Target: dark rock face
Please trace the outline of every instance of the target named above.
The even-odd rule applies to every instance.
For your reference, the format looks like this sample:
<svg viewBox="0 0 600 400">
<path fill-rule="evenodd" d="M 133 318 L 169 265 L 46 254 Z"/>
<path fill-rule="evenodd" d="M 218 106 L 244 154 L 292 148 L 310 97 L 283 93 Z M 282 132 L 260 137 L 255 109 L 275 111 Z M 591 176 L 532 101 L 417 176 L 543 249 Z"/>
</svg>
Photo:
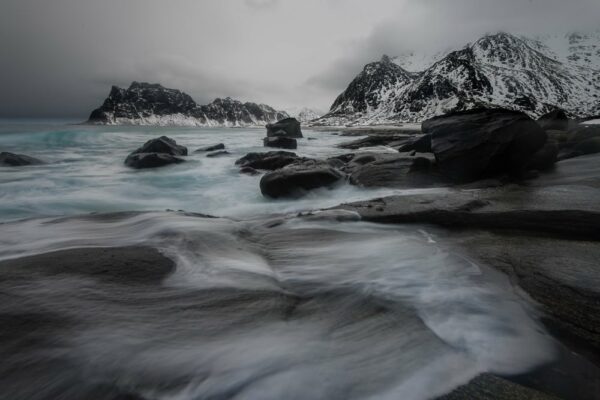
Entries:
<svg viewBox="0 0 600 400">
<path fill-rule="evenodd" d="M 258 175 L 260 172 L 253 168 L 248 166 L 246 166 L 241 168 L 240 168 L 239 172 L 244 174 L 251 175 Z"/>
<path fill-rule="evenodd" d="M 421 188 L 435 186 L 444 186 L 448 184 L 447 180 L 438 172 L 433 159 L 422 157 L 412 157 L 384 154 L 368 155 L 357 156 L 342 170 L 350 174 L 349 182 L 355 185 L 367 187 Z"/>
<path fill-rule="evenodd" d="M 560 109 L 556 109 L 546 114 L 545 114 L 538 119 L 537 122 L 544 130 L 568 130 L 570 126 L 573 122 L 569 119 L 565 111 Z"/>
<path fill-rule="evenodd" d="M 260 182 L 260 188 L 263 195 L 271 198 L 292 197 L 296 197 L 300 196 L 306 192 L 318 188 L 331 186 L 341 180 L 345 176 L 341 172 L 333 168 L 326 163 L 313 160 L 309 160 L 289 165 L 285 167 L 269 173 L 263 176 Z"/>
<path fill-rule="evenodd" d="M 426 134 L 412 139 L 407 143 L 402 145 L 398 149 L 399 152 L 409 152 L 430 153 L 432 152 L 431 135 Z"/>
<path fill-rule="evenodd" d="M 534 154 L 543 147 L 547 139 L 546 133 L 531 119 L 523 113 L 499 109 L 480 109 L 448 114 L 425 121 L 422 125 L 423 132 L 431 135 L 431 146 L 441 172 L 459 182 L 472 181 L 489 175 L 505 173 L 518 177 L 522 175 Z"/>
<path fill-rule="evenodd" d="M 155 124 L 174 125 L 215 125 L 228 126 L 261 125 L 288 117 L 287 113 L 278 111 L 266 105 L 253 103 L 242 103 L 231 98 L 217 99 L 207 105 L 199 105 L 187 94 L 178 90 L 166 88 L 158 84 L 152 84 L 141 82 L 133 82 L 129 88 L 125 89 L 113 86 L 108 97 L 100 107 L 92 112 L 87 122 L 97 124 L 134 124 L 151 125 Z"/>
<path fill-rule="evenodd" d="M 184 162 L 186 160 L 164 153 L 138 153 L 134 154 L 130 154 L 125 161 L 125 165 L 132 168 L 139 169 L 155 168 L 164 166 L 172 164 L 176 164 Z"/>
<path fill-rule="evenodd" d="M 186 156 L 188 152 L 186 147 L 178 145 L 174 140 L 165 136 L 159 138 L 150 140 L 142 146 L 134 151 L 126 158 L 125 163 L 129 167 L 138 169 L 153 168 L 184 162 L 185 161 L 177 156 Z"/>
<path fill-rule="evenodd" d="M 547 142 L 542 148 L 533 155 L 529 162 L 527 169 L 533 170 L 544 171 L 553 168 L 555 164 L 558 160 L 559 149 L 558 145 L 554 142 Z"/>
<path fill-rule="evenodd" d="M 303 136 L 301 130 L 300 122 L 294 118 L 285 118 L 274 123 L 266 125 L 267 133 L 267 137 L 282 136 L 290 138 L 302 138 Z"/>
<path fill-rule="evenodd" d="M 44 164 L 44 162 L 36 158 L 25 155 L 12 153 L 8 152 L 0 152 L 0 166 L 24 166 Z"/>
<path fill-rule="evenodd" d="M 291 138 L 283 136 L 274 136 L 272 137 L 267 137 L 263 139 L 263 145 L 266 147 L 271 147 L 289 149 L 297 149 L 297 143 L 296 139 Z"/>
<path fill-rule="evenodd" d="M 207 154 L 206 157 L 212 158 L 226 156 L 232 154 L 225 150 L 220 150 L 222 151 L 218 151 L 212 152 Z"/>
<path fill-rule="evenodd" d="M 225 145 L 222 143 L 218 143 L 220 144 L 217 144 L 200 148 L 194 151 L 194 153 L 204 152 L 208 152 L 220 150 L 224 150 L 225 149 Z"/>
<path fill-rule="evenodd" d="M 248 167 L 260 170 L 275 170 L 301 160 L 302 159 L 293 152 L 281 151 L 270 151 L 272 152 L 258 153 L 249 153 L 245 156 L 237 160 L 235 164 L 241 167 Z"/>
</svg>

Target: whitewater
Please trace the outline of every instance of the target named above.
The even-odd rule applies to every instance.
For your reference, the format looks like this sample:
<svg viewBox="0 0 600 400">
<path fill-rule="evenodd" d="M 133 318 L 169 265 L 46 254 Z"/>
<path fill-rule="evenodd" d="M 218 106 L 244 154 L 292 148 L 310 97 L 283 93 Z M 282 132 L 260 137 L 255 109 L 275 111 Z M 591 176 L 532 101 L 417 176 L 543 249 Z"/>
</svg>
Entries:
<svg viewBox="0 0 600 400">
<path fill-rule="evenodd" d="M 262 128 L 189 128 L 94 126 L 8 121 L 0 126 L 0 150 L 26 154 L 47 161 L 45 165 L 17 168 L 0 167 L 0 262 L 49 253 L 80 249 L 140 247 L 156 249 L 176 266 L 158 282 L 115 281 L 82 274 L 11 276 L 0 279 L 0 318 L 13 328 L 0 343 L 4 363 L 0 368 L 0 399 L 151 399 L 170 400 L 213 399 L 433 399 L 486 372 L 508 377 L 524 374 L 560 356 L 561 348 L 542 326 L 536 310 L 523 300 L 504 275 L 470 260 L 449 243 L 449 231 L 422 225 L 382 225 L 364 222 L 355 213 L 321 210 L 346 202 L 414 191 L 364 189 L 344 184 L 332 190 L 317 190 L 300 199 L 270 201 L 259 193 L 259 176 L 240 175 L 234 161 L 249 152 L 266 150 L 261 146 Z M 146 141 L 166 134 L 191 151 L 184 164 L 150 170 L 133 171 L 122 164 L 127 155 Z M 349 139 L 334 132 L 305 130 L 297 154 L 321 159 L 347 152 L 334 146 Z M 231 154 L 211 159 L 194 149 L 222 142 Z M 382 147 L 370 151 L 392 151 Z"/>
</svg>

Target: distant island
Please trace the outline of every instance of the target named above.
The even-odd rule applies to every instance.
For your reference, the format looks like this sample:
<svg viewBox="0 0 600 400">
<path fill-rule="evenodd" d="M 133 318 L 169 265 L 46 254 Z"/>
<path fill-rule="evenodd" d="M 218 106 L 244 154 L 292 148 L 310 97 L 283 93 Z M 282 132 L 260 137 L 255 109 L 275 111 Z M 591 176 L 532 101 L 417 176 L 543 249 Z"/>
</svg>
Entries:
<svg viewBox="0 0 600 400">
<path fill-rule="evenodd" d="M 188 94 L 176 89 L 165 88 L 161 85 L 134 81 L 127 90 L 113 85 L 109 95 L 101 106 L 92 112 L 87 123 L 102 125 L 146 125 L 169 126 L 222 126 L 227 127 L 262 126 L 289 117 L 285 111 L 279 111 L 267 105 L 248 102 L 243 103 L 228 97 L 223 99 L 217 98 L 212 103 L 205 105 L 199 105 Z"/>
</svg>

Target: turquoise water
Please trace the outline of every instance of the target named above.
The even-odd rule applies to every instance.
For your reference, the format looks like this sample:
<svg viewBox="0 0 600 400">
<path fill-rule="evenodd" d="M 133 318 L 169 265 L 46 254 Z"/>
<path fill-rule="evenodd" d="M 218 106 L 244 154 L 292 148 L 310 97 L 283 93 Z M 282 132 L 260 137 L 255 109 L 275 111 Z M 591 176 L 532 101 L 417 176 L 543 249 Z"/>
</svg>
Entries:
<svg viewBox="0 0 600 400">
<path fill-rule="evenodd" d="M 260 176 L 240 175 L 234 161 L 251 151 L 265 151 L 261 140 L 265 133 L 264 129 L 131 127 L 70 125 L 63 122 L 33 121 L 4 121 L 0 126 L 0 150 L 30 155 L 44 160 L 47 165 L 13 168 L 0 166 L 0 220 L 10 220 L 30 217 L 73 215 L 90 212 L 183 210 L 223 216 L 244 217 L 267 213 L 286 212 L 332 206 L 347 201 L 363 199 L 396 192 L 392 190 L 366 190 L 346 185 L 333 190 L 318 190 L 299 200 L 275 201 L 263 198 L 259 189 Z M 133 170 L 122 164 L 127 155 L 146 141 L 162 135 L 167 135 L 188 148 L 190 155 L 184 164 L 151 170 Z M 342 137 L 326 132 L 318 132 L 304 129 L 305 138 L 299 140 L 298 154 L 311 157 L 324 157 L 344 153 L 334 145 L 353 138 Z M 202 154 L 193 154 L 194 149 L 223 141 L 231 155 L 211 159 Z"/>
</svg>

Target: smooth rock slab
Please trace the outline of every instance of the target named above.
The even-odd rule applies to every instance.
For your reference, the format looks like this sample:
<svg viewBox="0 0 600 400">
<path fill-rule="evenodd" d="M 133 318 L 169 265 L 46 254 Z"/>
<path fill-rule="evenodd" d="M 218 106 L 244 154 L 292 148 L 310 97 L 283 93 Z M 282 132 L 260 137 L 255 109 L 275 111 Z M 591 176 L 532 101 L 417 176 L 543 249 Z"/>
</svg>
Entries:
<svg viewBox="0 0 600 400">
<path fill-rule="evenodd" d="M 194 153 L 205 152 L 210 152 L 219 150 L 223 150 L 225 149 L 225 145 L 223 143 L 219 143 L 219 144 L 212 145 L 200 148 L 194 151 Z"/>
<path fill-rule="evenodd" d="M 235 161 L 235 164 L 244 167 L 249 167 L 260 170 L 275 170 L 281 168 L 298 161 L 303 160 L 293 152 L 283 151 L 269 151 L 271 152 L 257 153 L 249 153 L 245 156 Z"/>
</svg>

